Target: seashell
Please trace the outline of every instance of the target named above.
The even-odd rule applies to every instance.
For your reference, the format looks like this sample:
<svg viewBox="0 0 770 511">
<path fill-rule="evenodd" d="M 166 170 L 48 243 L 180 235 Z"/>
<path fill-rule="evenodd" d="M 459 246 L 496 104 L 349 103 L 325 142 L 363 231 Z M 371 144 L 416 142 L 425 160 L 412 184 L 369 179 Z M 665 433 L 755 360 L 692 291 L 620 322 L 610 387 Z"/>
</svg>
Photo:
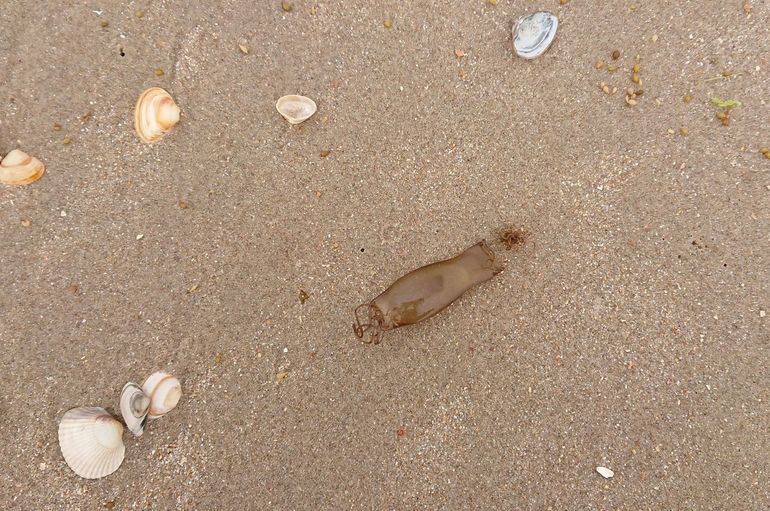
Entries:
<svg viewBox="0 0 770 511">
<path fill-rule="evenodd" d="M 141 436 L 145 424 L 149 409 L 150 403 L 150 399 L 137 384 L 129 382 L 122 388 L 120 399 L 120 408 L 122 416 L 130 432 L 136 436 Z"/>
<path fill-rule="evenodd" d="M 67 464 L 78 476 L 89 479 L 101 478 L 116 471 L 124 459 L 125 449 L 122 439 L 124 429 L 122 424 L 114 418 L 105 410 L 99 407 L 82 407 L 68 410 L 61 419 L 58 430 L 58 435 L 61 452 Z"/>
<path fill-rule="evenodd" d="M 281 115 L 292 124 L 298 124 L 308 119 L 316 112 L 317 108 L 316 104 L 312 99 L 298 95 L 287 95 L 280 98 L 276 103 L 276 108 Z"/>
<path fill-rule="evenodd" d="M 150 397 L 150 401 L 148 417 L 151 419 L 156 419 L 164 415 L 170 411 L 176 406 L 182 395 L 181 385 L 178 379 L 164 372 L 160 371 L 153 374 L 146 379 L 142 386 L 143 392 Z"/>
<path fill-rule="evenodd" d="M 558 25 L 558 18 L 549 12 L 542 11 L 520 18 L 513 28 L 513 44 L 516 54 L 521 57 L 527 59 L 533 59 L 543 54 L 552 43 L 555 37 Z"/>
<path fill-rule="evenodd" d="M 10 185 L 18 186 L 30 184 L 37 180 L 44 174 L 45 168 L 42 162 L 36 158 L 32 157 L 20 150 L 16 149 L 8 153 L 0 162 L 0 182 Z"/>
<path fill-rule="evenodd" d="M 136 133 L 146 142 L 151 143 L 160 139 L 180 121 L 180 110 L 168 92 L 158 87 L 153 87 L 143 92 L 136 104 L 134 114 L 134 125 Z"/>
</svg>

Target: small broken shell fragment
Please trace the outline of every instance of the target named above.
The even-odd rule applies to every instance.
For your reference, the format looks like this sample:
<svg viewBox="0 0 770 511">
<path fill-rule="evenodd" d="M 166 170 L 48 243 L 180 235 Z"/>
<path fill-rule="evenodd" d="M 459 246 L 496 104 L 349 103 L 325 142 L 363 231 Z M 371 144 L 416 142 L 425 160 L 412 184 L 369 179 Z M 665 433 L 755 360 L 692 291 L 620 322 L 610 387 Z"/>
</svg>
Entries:
<svg viewBox="0 0 770 511">
<path fill-rule="evenodd" d="M 276 103 L 276 108 L 281 115 L 291 124 L 298 124 L 308 119 L 316 112 L 317 108 L 316 103 L 311 99 L 307 97 L 299 95 L 287 95 L 280 98 Z"/>
<path fill-rule="evenodd" d="M 146 142 L 151 143 L 160 139 L 180 121 L 180 110 L 169 93 L 160 87 L 153 87 L 143 92 L 136 104 L 134 114 L 134 125 L 136 133 Z"/>
<path fill-rule="evenodd" d="M 533 59 L 543 54 L 552 43 L 555 37 L 558 25 L 558 18 L 549 12 L 541 11 L 521 18 L 513 25 L 513 44 L 516 54 L 521 57 L 527 59 Z"/>
<path fill-rule="evenodd" d="M 61 419 L 58 430 L 58 435 L 61 452 L 67 464 L 78 476 L 88 479 L 94 479 L 104 477 L 114 472 L 120 465 L 124 459 L 125 449 L 122 438 L 124 429 L 122 424 L 114 418 L 105 410 L 99 407 L 82 407 L 68 410 Z"/>
<path fill-rule="evenodd" d="M 148 414 L 149 419 L 156 419 L 161 417 L 173 409 L 179 401 L 182 395 L 181 385 L 178 379 L 164 372 L 160 371 L 154 373 L 146 379 L 142 386 L 142 390 L 150 399 Z"/>
<path fill-rule="evenodd" d="M 137 384 L 130 382 L 122 388 L 120 399 L 120 408 L 122 416 L 130 432 L 136 436 L 141 436 L 149 409 L 150 403 L 150 399 Z"/>
<path fill-rule="evenodd" d="M 5 156 L 0 163 L 0 182 L 10 185 L 18 186 L 30 184 L 37 180 L 44 174 L 45 168 L 42 162 L 18 149 L 14 149 Z"/>
<path fill-rule="evenodd" d="M 611 470 L 607 468 L 602 466 L 598 466 L 597 468 L 596 466 L 596 471 L 603 477 L 607 479 L 611 478 L 614 476 L 614 472 Z"/>
</svg>

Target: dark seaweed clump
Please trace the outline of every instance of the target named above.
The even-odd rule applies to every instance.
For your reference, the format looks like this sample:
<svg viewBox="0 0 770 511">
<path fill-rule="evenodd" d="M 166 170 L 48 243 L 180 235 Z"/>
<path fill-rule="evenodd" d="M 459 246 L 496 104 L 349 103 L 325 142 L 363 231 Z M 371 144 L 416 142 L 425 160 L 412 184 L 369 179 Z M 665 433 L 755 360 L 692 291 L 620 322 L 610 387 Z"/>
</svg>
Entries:
<svg viewBox="0 0 770 511">
<path fill-rule="evenodd" d="M 526 229 L 522 227 L 513 226 L 509 226 L 502 229 L 498 233 L 498 239 L 503 243 L 507 250 L 512 250 L 524 244 L 530 236 L 530 232 Z"/>
</svg>

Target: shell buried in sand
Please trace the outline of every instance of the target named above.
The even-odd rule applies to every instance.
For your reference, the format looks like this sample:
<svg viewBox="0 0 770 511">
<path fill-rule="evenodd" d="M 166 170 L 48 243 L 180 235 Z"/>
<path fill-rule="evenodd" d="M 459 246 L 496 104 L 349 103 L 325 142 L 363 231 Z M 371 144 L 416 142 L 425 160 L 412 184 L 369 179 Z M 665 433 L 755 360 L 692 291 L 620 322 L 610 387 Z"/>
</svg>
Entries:
<svg viewBox="0 0 770 511">
<path fill-rule="evenodd" d="M 0 163 L 0 182 L 9 185 L 20 186 L 32 183 L 39 179 L 44 174 L 45 168 L 41 161 L 27 154 L 20 150 L 16 149 L 10 152 L 4 157 Z"/>
<path fill-rule="evenodd" d="M 310 98 L 298 95 L 287 95 L 280 98 L 276 104 L 276 108 L 281 115 L 291 124 L 298 124 L 308 119 L 316 112 L 317 108 L 316 103 Z"/>
<path fill-rule="evenodd" d="M 548 12 L 542 11 L 521 18 L 514 24 L 513 31 L 513 44 L 516 54 L 521 57 L 527 59 L 533 59 L 543 54 L 549 47 L 552 43 L 555 37 L 558 25 L 558 19 L 552 14 Z"/>
<path fill-rule="evenodd" d="M 83 407 L 71 409 L 66 412 L 62 418 L 58 430 L 58 435 L 61 452 L 67 464 L 78 476 L 89 479 L 94 479 L 104 477 L 116 471 L 124 459 L 125 449 L 122 438 L 124 429 L 122 424 L 114 418 L 105 410 L 99 407 Z"/>
</svg>

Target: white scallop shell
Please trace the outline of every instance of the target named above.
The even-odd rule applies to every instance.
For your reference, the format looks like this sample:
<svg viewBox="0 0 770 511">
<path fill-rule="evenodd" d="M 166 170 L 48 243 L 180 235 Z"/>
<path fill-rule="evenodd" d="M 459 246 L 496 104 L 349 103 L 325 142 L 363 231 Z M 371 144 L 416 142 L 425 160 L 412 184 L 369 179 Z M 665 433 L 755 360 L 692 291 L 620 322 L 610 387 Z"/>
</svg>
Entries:
<svg viewBox="0 0 770 511">
<path fill-rule="evenodd" d="M 120 408 L 123 419 L 130 432 L 136 436 L 141 436 L 145 424 L 149 409 L 150 403 L 150 399 L 137 384 L 129 382 L 123 388 L 121 392 L 120 403 Z"/>
<path fill-rule="evenodd" d="M 549 12 L 541 11 L 521 18 L 513 25 L 513 44 L 516 54 L 521 57 L 527 59 L 533 59 L 543 54 L 552 43 L 555 37 L 558 26 L 558 18 Z"/>
<path fill-rule="evenodd" d="M 280 98 L 276 104 L 276 108 L 281 115 L 291 124 L 298 124 L 308 119 L 316 112 L 317 108 L 316 103 L 311 99 L 307 97 L 298 95 L 287 95 Z"/>
<path fill-rule="evenodd" d="M 116 471 L 124 459 L 125 449 L 122 438 L 124 429 L 122 424 L 111 416 L 107 411 L 99 407 L 82 407 L 68 410 L 61 419 L 58 431 L 59 442 L 62 454 L 69 467 L 79 476 L 88 479 L 94 479 L 106 476 Z"/>
<path fill-rule="evenodd" d="M 164 415 L 173 409 L 179 401 L 182 395 L 181 385 L 178 379 L 164 372 L 160 371 L 153 374 L 146 379 L 142 386 L 142 391 L 150 397 L 150 403 L 148 417 L 151 419 L 156 419 Z"/>
</svg>

